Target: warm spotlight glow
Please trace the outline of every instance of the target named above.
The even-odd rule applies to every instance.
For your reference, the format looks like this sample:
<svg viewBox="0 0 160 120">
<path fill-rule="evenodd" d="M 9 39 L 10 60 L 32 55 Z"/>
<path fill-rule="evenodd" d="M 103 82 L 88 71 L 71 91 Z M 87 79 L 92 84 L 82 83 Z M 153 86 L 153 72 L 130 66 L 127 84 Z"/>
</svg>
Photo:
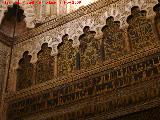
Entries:
<svg viewBox="0 0 160 120">
<path fill-rule="evenodd" d="M 84 5 L 85 6 L 95 1 L 93 0 L 81 0 L 81 5 Z"/>
<path fill-rule="evenodd" d="M 77 9 L 82 6 L 85 6 L 90 4 L 98 0 L 81 0 L 81 4 L 77 5 L 74 5 L 74 8 Z"/>
</svg>

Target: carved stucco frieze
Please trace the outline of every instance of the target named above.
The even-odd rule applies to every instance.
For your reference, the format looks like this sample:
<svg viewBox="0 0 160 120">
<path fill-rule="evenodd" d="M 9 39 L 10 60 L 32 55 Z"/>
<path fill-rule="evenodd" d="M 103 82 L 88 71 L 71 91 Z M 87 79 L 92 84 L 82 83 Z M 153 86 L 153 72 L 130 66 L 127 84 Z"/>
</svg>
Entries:
<svg viewBox="0 0 160 120">
<path fill-rule="evenodd" d="M 111 69 L 118 68 L 118 65 L 126 64 L 127 66 L 126 62 L 129 62 L 136 61 L 132 63 L 135 64 L 140 61 L 143 59 L 141 59 L 137 61 L 137 59 L 142 58 L 144 57 L 143 61 L 144 59 L 145 61 L 145 57 L 156 53 L 160 52 L 160 49 L 158 48 L 150 48 L 150 50 L 142 51 L 139 53 L 135 54 L 135 53 L 128 56 L 122 58 L 117 61 L 112 61 L 111 63 L 107 61 L 106 63 L 100 66 L 87 71 L 81 71 L 76 74 L 67 76 L 62 76 L 64 77 L 59 78 L 46 82 L 43 83 L 35 86 L 30 87 L 32 88 L 25 89 L 21 91 L 16 92 L 15 94 L 11 93 L 11 95 L 9 92 L 6 99 L 18 98 L 23 97 L 34 94 L 38 94 L 38 93 L 46 90 L 49 89 L 60 86 L 61 85 L 69 83 L 75 81 L 75 80 L 84 78 L 95 74 L 98 73 L 105 71 L 107 67 L 107 69 Z M 31 92 L 28 92 L 29 91 Z"/>
<path fill-rule="evenodd" d="M 20 41 L 28 39 L 30 37 L 32 37 L 39 34 L 40 33 L 45 32 L 49 29 L 52 29 L 62 24 L 66 24 L 66 22 L 69 22 L 76 19 L 77 20 L 82 18 L 85 17 L 93 15 L 93 14 L 98 15 L 98 13 L 104 14 L 107 10 L 107 15 L 112 15 L 115 17 L 116 15 L 116 20 L 121 18 L 122 25 L 126 25 L 125 23 L 127 16 L 130 12 L 130 8 L 136 5 L 137 5 L 142 9 L 146 9 L 148 13 L 149 17 L 150 16 L 154 15 L 154 13 L 152 9 L 153 7 L 157 2 L 156 0 L 136 0 L 125 0 L 121 1 L 117 0 L 113 1 L 109 1 L 107 2 L 103 0 L 100 0 L 93 4 L 89 5 L 85 7 L 83 7 L 76 11 L 65 16 L 63 16 L 59 18 L 48 21 L 39 27 L 32 30 L 21 35 L 18 39 L 20 39 L 17 41 Z"/>
<path fill-rule="evenodd" d="M 28 50 L 32 56 L 32 61 L 30 62 L 35 63 L 37 59 L 37 54 L 40 49 L 40 46 L 45 42 L 49 43 L 49 46 L 52 47 L 52 54 L 57 54 L 58 52 L 57 47 L 58 45 L 61 41 L 61 39 L 64 34 L 68 34 L 70 39 L 73 39 L 73 47 L 75 47 L 79 45 L 79 41 L 78 40 L 79 36 L 83 33 L 83 27 L 88 25 L 89 27 L 90 25 L 91 30 L 95 30 L 97 34 L 96 35 L 97 38 L 102 37 L 101 27 L 105 25 L 105 19 L 110 16 L 114 16 L 115 20 L 119 20 L 121 23 L 121 28 L 126 29 L 127 25 L 128 27 L 126 20 L 129 15 L 130 15 L 130 8 L 136 5 L 140 6 L 141 9 L 145 9 L 148 13 L 147 17 L 154 16 L 153 7 L 157 2 L 157 0 L 141 0 L 143 1 L 136 0 L 132 1 L 128 0 L 124 0 L 122 1 L 118 1 L 112 2 L 112 4 L 106 6 L 100 9 L 95 9 L 95 11 L 93 12 L 86 12 L 87 14 L 86 15 L 80 14 L 85 11 L 85 7 L 80 10 L 74 12 L 78 12 L 76 16 L 72 16 L 75 14 L 72 13 L 62 17 L 62 18 L 58 20 L 60 21 L 52 20 L 46 23 L 41 26 L 21 35 L 17 40 L 17 42 L 14 47 L 14 51 L 13 53 L 10 78 L 11 83 L 14 83 L 13 88 L 8 88 L 12 91 L 16 90 L 15 89 L 15 81 L 16 76 L 15 73 L 15 69 L 17 69 L 18 65 L 18 61 L 21 57 L 24 51 Z M 96 4 L 93 4 L 87 7 L 93 7 L 92 10 L 96 5 L 102 6 L 104 6 L 97 2 Z M 55 26 L 56 27 L 50 30 L 46 31 L 44 30 L 50 28 L 48 27 L 53 27 Z M 42 33 L 40 35 L 36 35 L 40 33 Z M 80 15 L 81 17 L 78 16 Z M 70 20 L 69 22 L 67 21 Z M 27 38 L 30 37 L 29 39 Z"/>
<path fill-rule="evenodd" d="M 152 79 L 150 80 L 142 81 L 141 84 L 133 84 L 130 86 L 123 87 L 123 88 L 116 91 L 117 90 L 112 91 L 107 93 L 107 95 L 101 94 L 101 95 L 94 98 L 90 98 L 83 101 L 83 103 L 81 102 L 75 105 L 70 106 L 72 107 L 66 108 L 66 109 L 70 109 L 69 111 L 75 110 L 75 108 L 79 109 L 79 107 L 83 107 L 82 108 L 87 105 L 88 101 L 89 102 L 91 106 L 92 101 L 93 102 L 93 106 L 94 105 L 101 103 L 105 103 L 110 101 L 114 101 L 113 104 L 114 105 L 116 106 L 117 102 L 116 101 L 118 98 L 119 103 L 123 104 L 126 99 L 127 104 L 130 99 L 134 100 L 133 101 L 132 104 L 134 104 L 134 103 L 139 105 L 139 103 L 145 103 L 145 104 L 152 101 L 153 97 L 156 99 L 155 97 L 157 96 L 158 98 L 158 94 L 159 90 L 158 91 L 159 85 L 158 80 L 154 79 Z M 33 116 L 29 115 L 31 116 L 25 116 L 30 119 L 32 119 L 30 118 L 36 119 L 36 117 L 42 117 L 41 115 L 39 116 Z M 128 113 L 131 110 L 133 112 L 131 108 L 130 110 L 126 110 L 125 112 L 120 110 L 120 114 L 124 114 L 126 112 Z M 46 116 L 53 116 L 54 114 L 52 113 L 49 113 L 45 114 L 42 115 Z M 147 104 L 151 107 L 153 107 L 155 105 L 160 104 L 155 102 L 155 104 Z M 144 105 L 140 104 L 141 105 L 143 105 L 139 108 L 145 108 L 143 109 L 149 108 Z M 146 99 L 144 100 L 145 97 L 144 94 L 147 94 L 147 102 Z M 15 99 L 15 98 L 12 97 L 9 101 L 11 101 Z M 124 104 L 124 106 L 128 108 L 130 106 Z M 57 114 L 57 112 L 55 111 L 54 112 L 56 116 Z M 154 93 L 152 93 L 156 90 L 158 92 Z M 115 113 L 114 115 L 109 116 L 107 117 L 115 116 Z M 110 113 L 110 111 L 107 111 L 107 113 Z M 63 111 L 64 109 L 60 109 Z M 135 99 L 138 98 L 138 100 Z M 99 105 L 98 105 L 99 107 L 101 106 Z M 60 112 L 59 109 L 58 111 Z M 8 102 L 7 100 L 6 102 Z"/>
</svg>

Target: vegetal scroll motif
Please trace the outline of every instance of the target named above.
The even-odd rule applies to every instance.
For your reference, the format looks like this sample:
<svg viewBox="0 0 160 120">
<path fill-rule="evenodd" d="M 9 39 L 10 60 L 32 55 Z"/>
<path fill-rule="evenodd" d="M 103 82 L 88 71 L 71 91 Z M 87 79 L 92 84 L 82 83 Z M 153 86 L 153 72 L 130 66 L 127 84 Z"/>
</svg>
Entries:
<svg viewBox="0 0 160 120">
<path fill-rule="evenodd" d="M 80 68 L 82 69 L 86 69 L 97 64 L 98 62 L 98 42 L 94 37 L 96 33 L 95 31 L 90 31 L 90 27 L 89 26 L 85 26 L 83 30 L 84 33 L 79 37 L 80 45 Z"/>
<path fill-rule="evenodd" d="M 104 62 L 104 60 L 114 59 L 118 57 L 119 57 L 124 54 L 125 42 L 125 37 L 124 32 L 121 28 L 120 30 L 120 21 L 114 21 L 114 18 L 111 16 L 106 19 L 106 25 L 102 28 L 103 36 L 102 44 L 101 48 L 102 52 L 101 52 L 103 57 L 102 57 Z"/>
<path fill-rule="evenodd" d="M 129 25 L 128 30 L 128 35 L 131 47 L 131 48 L 133 51 L 136 50 L 146 48 L 146 47 L 154 44 L 155 42 L 155 38 L 153 29 L 151 23 L 151 21 L 146 18 L 146 11 L 144 10 L 139 10 L 141 9 L 137 6 L 133 6 L 131 10 L 131 14 L 132 15 L 128 16 L 127 21 Z"/>
<path fill-rule="evenodd" d="M 51 56 L 52 48 L 50 47 L 48 47 L 48 43 L 43 43 L 41 47 L 41 49 L 38 53 L 37 55 L 38 59 L 36 65 L 36 83 L 40 83 L 50 80 L 54 78 L 54 58 L 55 57 Z"/>
<path fill-rule="evenodd" d="M 58 69 L 58 76 L 66 75 L 71 72 L 75 69 L 75 63 L 76 65 L 75 60 L 76 62 L 75 53 L 76 55 L 74 48 L 72 46 L 72 40 L 70 39 L 68 39 L 68 35 L 67 34 L 63 36 L 62 39 L 62 43 L 59 44 L 58 49 L 58 54 L 59 52 L 58 57 L 58 62 L 57 60 L 58 64 L 58 67 L 57 65 Z"/>
</svg>

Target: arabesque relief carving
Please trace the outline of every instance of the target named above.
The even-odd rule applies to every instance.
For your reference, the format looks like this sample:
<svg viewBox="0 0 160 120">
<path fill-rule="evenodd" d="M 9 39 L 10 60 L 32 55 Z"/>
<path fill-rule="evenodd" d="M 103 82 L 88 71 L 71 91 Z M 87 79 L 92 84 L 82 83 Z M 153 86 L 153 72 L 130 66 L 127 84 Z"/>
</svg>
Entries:
<svg viewBox="0 0 160 120">
<path fill-rule="evenodd" d="M 84 33 L 79 37 L 80 44 L 79 49 L 80 47 L 79 51 L 80 55 L 80 69 L 86 69 L 92 67 L 90 66 L 95 66 L 98 62 L 98 41 L 94 38 L 96 34 L 96 32 L 94 31 L 90 31 L 90 27 L 89 26 L 85 26 L 83 30 Z"/>
<path fill-rule="evenodd" d="M 124 55 L 125 49 L 125 37 L 124 32 L 121 28 L 120 30 L 120 21 L 114 21 L 114 18 L 111 16 L 106 19 L 106 25 L 102 28 L 103 36 L 101 48 L 102 58 L 103 62 L 105 60 L 114 59 L 119 57 L 123 55 Z"/>
<path fill-rule="evenodd" d="M 72 39 L 74 42 L 74 36 L 70 41 L 67 34 L 63 36 L 58 36 L 58 39 L 62 37 L 62 42 L 58 46 L 58 53 L 54 56 L 51 55 L 52 48 L 48 46 L 53 44 L 53 39 L 47 39 L 48 43 L 43 43 L 40 50 L 37 55 L 38 60 L 33 68 L 34 63 L 30 63 L 31 57 L 28 52 L 24 53 L 23 58 L 27 59 L 26 66 L 30 66 L 23 70 L 21 66 L 24 60 L 20 60 L 19 65 L 19 74 L 17 71 L 17 84 L 18 90 L 24 89 L 29 82 L 27 82 L 28 78 L 30 81 L 30 87 L 33 83 L 34 80 L 36 84 L 43 83 L 39 85 L 36 85 L 31 88 L 20 91 L 18 91 L 11 95 L 6 95 L 4 99 L 7 101 L 7 120 L 29 119 L 42 120 L 44 119 L 49 120 L 65 120 L 88 119 L 100 116 L 107 116 L 107 119 L 112 119 L 109 117 L 115 117 L 130 113 L 136 112 L 145 108 L 152 106 L 160 105 L 160 102 L 155 103 L 155 101 L 159 101 L 160 95 L 160 48 L 156 34 L 159 34 L 159 3 L 153 8 L 156 13 L 154 23 L 152 22 L 152 18 L 147 19 L 147 12 L 145 8 L 141 6 L 142 10 L 139 7 L 132 5 L 127 8 L 131 8 L 131 16 L 128 16 L 127 21 L 129 26 L 125 28 L 120 27 L 120 23 L 126 21 L 126 18 L 120 19 L 110 14 L 106 20 L 106 25 L 101 25 L 98 29 L 104 33 L 99 36 L 96 36 L 97 31 L 92 29 L 90 25 L 82 25 L 80 28 L 84 27 L 83 32 L 75 33 L 77 37 L 79 37 L 80 46 L 72 47 Z M 32 68 L 32 72 L 25 74 L 25 81 L 20 79 L 23 71 L 27 71 Z M 62 30 L 60 26 L 54 31 L 49 32 L 52 33 L 59 34 L 58 32 Z M 132 49 L 129 51 L 125 50 L 128 45 Z M 157 33 L 154 30 L 153 23 L 156 26 Z M 67 31 L 66 33 L 73 33 Z M 99 120 L 102 118 L 95 118 Z M 45 33 L 41 35 L 47 35 Z"/>
<path fill-rule="evenodd" d="M 33 85 L 34 75 L 34 67 L 32 63 L 30 63 L 32 57 L 33 56 L 29 55 L 29 51 L 25 51 L 23 54 L 23 59 L 22 57 L 19 61 L 19 66 L 17 70 L 17 88 L 15 89 L 20 90 L 26 88 L 31 87 L 32 83 Z"/>
<path fill-rule="evenodd" d="M 37 57 L 38 59 L 36 63 L 36 71 L 35 76 L 36 84 L 39 83 L 40 83 L 50 80 L 54 78 L 54 56 L 51 56 L 52 48 L 50 47 L 48 47 L 48 43 L 43 43 L 41 47 L 41 50 L 38 52 Z"/>
<path fill-rule="evenodd" d="M 106 62 L 113 59 L 117 59 L 123 56 L 125 56 L 130 53 L 125 49 L 129 46 L 126 46 L 126 42 L 128 40 L 131 51 L 140 50 L 154 44 L 158 42 L 155 36 L 151 21 L 146 18 L 147 11 L 141 9 L 137 6 L 131 7 L 131 15 L 126 19 L 129 25 L 127 30 L 128 36 L 127 38 L 125 31 L 120 28 L 120 21 L 115 21 L 113 16 L 111 16 L 106 19 L 106 25 L 100 29 L 104 35 L 99 39 L 95 38 L 96 33 L 95 31 L 91 31 L 89 26 L 85 26 L 83 29 L 83 34 L 79 36 L 80 46 L 75 48 L 73 46 L 72 40 L 68 38 L 69 35 L 67 34 L 62 37 L 62 42 L 58 46 L 58 56 L 51 56 L 52 48 L 48 47 L 48 43 L 44 43 L 41 47 L 41 50 L 38 52 L 37 57 L 38 59 L 35 65 L 34 76 L 33 80 L 36 84 L 44 82 L 53 79 L 55 74 L 58 77 L 68 75 L 76 70 L 82 71 L 88 69 L 101 65 L 102 62 Z M 150 76 L 150 70 L 144 75 L 141 72 L 131 79 L 141 79 L 142 76 L 146 76 Z M 158 10 L 159 2 L 154 8 L 155 13 Z M 155 25 L 157 21 L 158 23 L 158 18 L 155 17 Z M 141 63 L 141 67 L 143 68 L 144 63 Z M 116 76 L 116 73 L 111 76 Z M 134 67 L 129 69 L 136 69 Z M 55 58 L 57 59 L 55 64 Z"/>
<path fill-rule="evenodd" d="M 100 73 L 72 82 L 66 84 L 56 88 L 52 88 L 48 91 L 47 91 L 40 95 L 36 95 L 25 99 L 22 99 L 10 105 L 10 107 L 13 109 L 9 109 L 8 116 L 11 116 L 15 118 L 21 118 L 21 116 L 26 115 L 33 114 L 35 113 L 57 108 L 64 105 L 69 105 L 67 104 L 73 103 L 99 95 L 107 93 L 116 89 L 126 87 L 130 85 L 139 83 L 144 81 L 146 82 L 151 79 L 159 80 L 159 76 L 160 70 L 159 71 L 160 63 L 160 53 L 157 53 L 150 56 L 145 57 L 145 59 L 141 59 L 140 61 L 136 61 L 136 63 L 127 63 L 119 68 L 107 70 L 102 73 Z M 155 97 L 160 94 L 157 88 L 153 88 L 155 89 L 148 90 L 144 93 L 146 94 L 138 95 L 132 95 L 128 94 L 127 96 L 121 97 L 116 97 L 116 99 L 110 101 L 106 101 L 106 107 L 108 112 L 115 110 L 116 108 L 120 108 L 126 106 L 132 105 L 146 100 L 147 99 L 151 99 Z M 85 114 L 87 111 L 87 109 L 84 109 Z M 98 114 L 95 109 L 94 111 Z M 99 105 L 96 107 L 100 107 Z"/>
<path fill-rule="evenodd" d="M 67 34 L 62 37 L 62 42 L 59 44 L 58 49 L 58 56 L 57 54 L 58 60 L 57 59 L 58 64 L 57 66 L 58 68 L 58 76 L 62 76 L 66 75 L 76 69 L 76 52 L 74 48 L 72 46 L 73 43 L 71 39 L 68 39 L 69 36 Z"/>
<path fill-rule="evenodd" d="M 153 28 L 151 24 L 152 24 L 150 20 L 146 18 L 146 11 L 142 10 L 139 10 L 141 9 L 137 6 L 135 6 L 131 8 L 131 14 L 127 19 L 127 23 L 129 24 L 128 31 L 128 35 L 131 48 L 133 51 L 142 49 L 148 47 L 150 45 L 151 45 L 155 44 L 155 40 L 156 40 Z"/>
</svg>

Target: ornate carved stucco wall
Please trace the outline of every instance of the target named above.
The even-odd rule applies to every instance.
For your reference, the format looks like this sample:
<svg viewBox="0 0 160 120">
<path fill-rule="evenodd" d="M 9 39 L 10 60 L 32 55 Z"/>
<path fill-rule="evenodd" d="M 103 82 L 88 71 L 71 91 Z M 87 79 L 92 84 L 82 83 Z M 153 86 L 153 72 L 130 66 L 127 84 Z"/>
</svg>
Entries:
<svg viewBox="0 0 160 120">
<path fill-rule="evenodd" d="M 53 49 L 52 53 L 55 54 L 57 53 L 57 46 L 61 41 L 63 35 L 68 34 L 70 38 L 74 40 L 74 46 L 78 45 L 79 43 L 78 38 L 83 32 L 83 27 L 87 25 L 91 27 L 91 30 L 95 30 L 97 34 L 96 33 L 96 38 L 101 38 L 102 36 L 101 29 L 105 24 L 105 19 L 110 16 L 112 16 L 117 20 L 121 22 L 121 28 L 123 28 L 126 32 L 127 25 L 128 27 L 126 20 L 129 15 L 130 15 L 131 7 L 135 6 L 139 6 L 142 10 L 146 10 L 147 12 L 147 17 L 150 18 L 154 18 L 155 13 L 153 11 L 153 6 L 159 1 L 155 0 L 107 0 L 109 1 L 103 0 L 101 0 L 93 4 L 80 9 L 76 11 L 75 12 L 61 18 L 52 20 L 37 28 L 21 35 L 18 39 L 13 51 L 12 61 L 10 73 L 10 77 L 8 86 L 8 90 L 11 91 L 15 91 L 16 89 L 16 70 L 18 67 L 18 62 L 21 58 L 24 51 L 28 50 L 32 56 L 32 61 L 30 62 L 35 63 L 37 60 L 37 55 L 38 51 L 40 51 L 42 43 L 47 42 L 48 42 L 50 47 Z M 126 46 L 128 46 L 127 43 L 126 41 Z M 49 36 L 50 37 L 45 37 L 45 36 Z"/>
<path fill-rule="evenodd" d="M 3 89 L 2 85 L 3 86 L 7 76 L 6 77 L 7 69 L 8 60 L 10 49 L 10 48 L 4 44 L 0 42 L 0 97 L 2 94 L 2 87 Z"/>
<path fill-rule="evenodd" d="M 160 74 L 160 43 L 157 35 L 159 30 L 156 23 L 159 22 L 159 16 L 155 15 L 153 11 L 153 7 L 158 2 L 154 1 L 128 1 L 126 0 L 122 1 L 116 0 L 107 2 L 103 0 L 84 8 L 83 8 L 59 19 L 59 18 L 47 22 L 41 26 L 21 35 L 17 40 L 14 47 L 10 75 L 10 80 L 7 89 L 14 93 L 6 93 L 4 96 L 4 113 L 6 113 L 7 120 L 19 119 L 32 120 L 66 120 L 83 118 L 100 120 L 101 119 L 110 119 L 155 107 L 160 105 L 159 95 L 160 97 Z M 69 63 L 68 56 L 66 56 L 72 52 L 69 46 L 72 46 L 68 40 L 66 33 L 69 34 L 69 38 L 74 39 L 74 47 L 79 45 L 78 37 L 83 36 L 79 38 L 82 46 L 82 37 L 84 41 L 101 42 L 103 40 L 114 40 L 114 45 L 118 41 L 118 45 L 112 46 L 112 42 L 105 46 L 106 53 L 112 52 L 107 49 L 120 45 L 124 46 L 119 42 L 121 39 L 125 41 L 125 48 L 127 49 L 125 54 L 119 55 L 119 52 L 123 53 L 124 52 L 120 49 L 108 56 L 102 63 L 88 69 L 81 68 L 75 71 L 64 72 L 68 68 L 69 70 L 73 68 L 64 65 L 66 69 L 59 69 L 62 76 L 55 77 L 52 73 L 53 64 L 52 63 L 56 57 L 50 56 L 51 48 L 53 48 L 52 54 L 55 55 L 59 52 L 57 66 L 65 61 L 65 63 Z M 110 26 L 105 19 L 108 18 L 113 20 L 113 18 L 108 16 L 113 16 L 115 20 L 112 24 L 118 23 L 118 27 L 115 31 L 115 26 Z M 30 73 L 35 73 L 38 77 L 38 79 L 32 79 L 38 81 L 35 86 L 31 86 L 32 75 Z M 118 34 L 118 39 L 116 33 L 121 33 L 117 30 L 119 27 L 119 21 L 120 21 L 122 30 L 124 30 L 126 35 L 124 39 L 123 34 Z M 89 31 L 90 34 L 82 32 L 84 26 L 88 29 L 90 25 L 92 31 Z M 87 49 L 89 54 L 94 50 L 92 46 L 89 42 Z M 86 63 L 92 66 L 88 61 L 92 56 L 83 55 L 87 58 L 85 63 Z M 57 52 L 57 44 L 61 42 L 63 37 L 63 42 Z M 35 71 L 32 72 L 31 68 L 35 65 Z M 85 34 L 91 38 L 84 39 Z M 95 32 L 96 31 L 96 39 L 92 36 Z M 141 16 L 144 21 L 137 21 L 136 18 L 141 20 Z M 49 43 L 49 47 L 45 44 L 41 45 L 46 42 Z M 157 12 L 157 7 L 154 7 L 154 11 Z M 16 71 L 19 78 L 16 80 Z M 26 52 L 23 54 L 27 49 L 31 53 Z M 103 39 L 107 36 L 110 39 Z M 54 76 L 51 79 L 47 76 Z M 17 81 L 18 90 L 16 87 L 16 81 Z M 32 56 L 32 61 L 30 62 L 31 54 Z M 82 57 L 79 61 L 84 61 Z M 159 8 L 160 3 L 156 5 Z M 156 32 L 154 31 L 154 27 L 156 27 Z M 101 28 L 103 32 L 103 37 L 101 32 Z M 140 9 L 135 6 L 139 5 Z M 40 84 L 41 81 L 45 83 Z M 130 12 L 132 8 L 132 14 Z M 129 19 L 130 16 L 133 19 Z M 64 74 L 68 72 L 70 74 Z M 117 55 L 115 59 L 115 54 Z M 84 66 L 82 62 L 82 67 Z"/>
<path fill-rule="evenodd" d="M 8 60 L 10 51 L 10 47 L 7 46 L 1 42 L 0 43 L 0 114 L 1 112 L 1 108 L 2 108 L 1 104 L 2 96 L 4 93 L 5 86 L 7 77 L 7 72 L 8 68 L 7 70 L 8 64 Z M 0 115 L 1 117 L 1 113 Z"/>
</svg>

